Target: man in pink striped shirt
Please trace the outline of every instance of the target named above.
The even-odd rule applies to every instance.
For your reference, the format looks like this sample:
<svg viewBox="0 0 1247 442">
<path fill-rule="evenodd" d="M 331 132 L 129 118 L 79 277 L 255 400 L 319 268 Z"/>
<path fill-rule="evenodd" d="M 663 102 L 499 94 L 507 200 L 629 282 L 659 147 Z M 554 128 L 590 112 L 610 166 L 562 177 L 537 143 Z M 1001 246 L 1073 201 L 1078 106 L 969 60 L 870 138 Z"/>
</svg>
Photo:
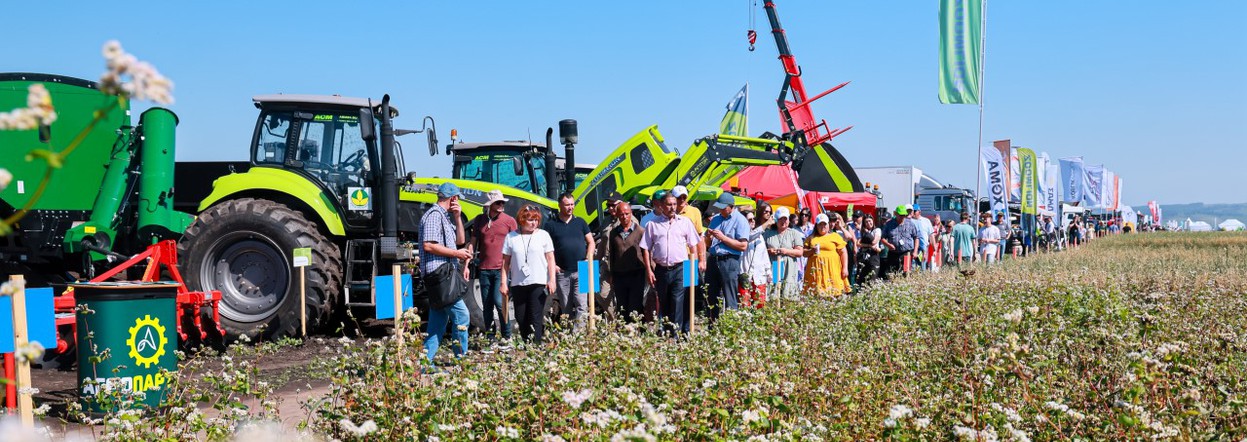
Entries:
<svg viewBox="0 0 1247 442">
<path fill-rule="evenodd" d="M 683 287 L 682 263 L 690 258 L 689 249 L 697 250 L 700 238 L 693 223 L 687 218 L 676 214 L 676 198 L 666 191 L 659 191 L 654 198 L 655 209 L 659 214 L 644 226 L 645 230 L 639 246 L 643 252 L 648 282 L 654 287 L 659 306 L 659 312 L 667 329 L 674 333 L 687 333 L 689 329 L 689 313 L 687 306 L 686 291 Z M 701 260 L 705 257 L 698 256 L 693 258 Z M 677 323 L 680 329 L 672 329 Z"/>
</svg>

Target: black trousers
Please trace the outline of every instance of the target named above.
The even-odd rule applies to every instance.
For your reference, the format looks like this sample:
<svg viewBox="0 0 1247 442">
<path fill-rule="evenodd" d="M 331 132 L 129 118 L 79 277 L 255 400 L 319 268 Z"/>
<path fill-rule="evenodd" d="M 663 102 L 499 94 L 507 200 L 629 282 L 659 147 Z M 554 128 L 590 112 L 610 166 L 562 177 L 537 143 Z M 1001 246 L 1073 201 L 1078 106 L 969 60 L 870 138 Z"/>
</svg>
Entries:
<svg viewBox="0 0 1247 442">
<path fill-rule="evenodd" d="M 881 271 L 884 279 L 888 279 L 895 274 L 899 272 L 903 274 L 903 257 L 909 253 L 909 251 L 888 250 L 888 254 L 882 263 L 882 267 Z"/>
<path fill-rule="evenodd" d="M 627 272 L 611 273 L 612 284 L 611 291 L 614 296 L 621 315 L 626 321 L 631 322 L 639 321 L 643 317 L 644 301 L 644 292 L 647 284 L 646 273 L 642 270 Z"/>
<path fill-rule="evenodd" d="M 689 314 L 686 294 L 688 289 L 683 287 L 683 268 L 679 265 L 668 267 L 656 266 L 655 272 L 655 294 L 658 304 L 659 317 L 663 324 L 664 328 L 668 333 L 676 335 L 689 332 Z"/>
<path fill-rule="evenodd" d="M 544 329 L 544 316 L 545 304 L 548 293 L 547 286 L 542 284 L 535 284 L 522 286 L 512 286 L 510 295 L 512 300 L 521 336 L 524 341 L 539 344 L 543 343 Z"/>
<path fill-rule="evenodd" d="M 738 303 L 740 266 L 740 256 L 728 254 L 713 255 L 708 263 L 709 304 L 707 308 L 709 318 L 712 322 L 718 318 L 723 307 L 733 310 L 738 309 Z"/>
</svg>

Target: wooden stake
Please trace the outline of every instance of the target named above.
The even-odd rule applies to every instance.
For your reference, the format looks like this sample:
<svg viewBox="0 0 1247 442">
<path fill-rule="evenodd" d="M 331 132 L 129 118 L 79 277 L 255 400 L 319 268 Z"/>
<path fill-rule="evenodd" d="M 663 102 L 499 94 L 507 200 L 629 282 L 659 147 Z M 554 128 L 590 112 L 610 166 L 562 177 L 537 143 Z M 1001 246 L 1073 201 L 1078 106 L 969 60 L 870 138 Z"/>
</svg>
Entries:
<svg viewBox="0 0 1247 442">
<path fill-rule="evenodd" d="M 589 332 L 593 332 L 595 325 L 595 302 L 594 265 L 594 260 L 587 260 L 588 291 L 588 328 Z"/>
<path fill-rule="evenodd" d="M 693 334 L 695 331 L 695 288 L 696 284 L 690 283 L 688 288 L 689 308 L 688 313 L 690 326 L 689 335 Z M 695 261 L 691 261 L 690 277 L 698 283 L 701 282 L 696 280 L 698 263 Z"/>
<path fill-rule="evenodd" d="M 306 322 L 306 301 L 305 278 L 305 266 L 299 266 L 300 280 L 300 306 L 301 336 L 305 338 L 307 337 Z"/>
<path fill-rule="evenodd" d="M 395 327 L 394 332 L 400 347 L 403 343 L 404 338 L 402 330 L 402 304 L 401 267 L 399 264 L 392 264 L 393 283 L 394 321 Z"/>
<path fill-rule="evenodd" d="M 28 392 L 31 387 L 31 378 L 30 363 L 28 359 L 16 358 L 16 363 L 18 402 L 18 410 L 22 427 L 28 429 L 34 429 L 33 402 L 32 395 Z M 26 312 L 24 287 L 14 293 L 12 297 L 12 311 L 14 331 L 14 339 L 15 349 L 19 351 L 28 345 L 29 341 Z M 9 281 L 15 284 L 24 285 L 24 277 L 20 275 L 12 275 Z"/>
</svg>

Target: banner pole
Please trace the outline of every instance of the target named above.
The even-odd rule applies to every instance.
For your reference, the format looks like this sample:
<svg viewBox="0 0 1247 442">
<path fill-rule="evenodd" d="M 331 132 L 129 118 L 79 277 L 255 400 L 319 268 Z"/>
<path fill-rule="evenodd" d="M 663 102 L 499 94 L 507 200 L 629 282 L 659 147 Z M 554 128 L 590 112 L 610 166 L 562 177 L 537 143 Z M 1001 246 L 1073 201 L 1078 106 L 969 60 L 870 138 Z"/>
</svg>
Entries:
<svg viewBox="0 0 1247 442">
<path fill-rule="evenodd" d="M 588 332 L 593 333 L 595 326 L 595 297 L 596 299 L 594 279 L 595 277 L 594 266 L 594 260 L 590 259 L 586 262 L 588 281 Z"/>
<path fill-rule="evenodd" d="M 300 288 L 300 306 L 303 306 L 300 309 L 301 335 L 303 338 L 307 338 L 306 321 L 306 311 L 305 270 L 305 266 L 299 266 Z"/>
<path fill-rule="evenodd" d="M 979 199 L 981 198 L 982 168 L 982 147 L 984 120 L 985 82 L 985 35 L 987 15 L 987 0 L 983 0 L 983 6 L 980 35 L 979 92 L 979 121 L 976 166 L 976 189 L 974 200 L 973 220 L 978 220 L 981 209 Z"/>
</svg>

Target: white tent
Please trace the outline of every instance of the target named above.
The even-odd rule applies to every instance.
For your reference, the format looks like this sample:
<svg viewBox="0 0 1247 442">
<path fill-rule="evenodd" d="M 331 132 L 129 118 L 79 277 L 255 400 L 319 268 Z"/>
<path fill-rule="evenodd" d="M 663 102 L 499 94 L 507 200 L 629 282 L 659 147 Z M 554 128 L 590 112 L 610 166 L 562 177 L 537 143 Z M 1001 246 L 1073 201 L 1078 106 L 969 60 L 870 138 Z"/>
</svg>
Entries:
<svg viewBox="0 0 1247 442">
<path fill-rule="evenodd" d="M 1228 219 L 1218 225 L 1219 229 L 1225 231 L 1239 231 L 1243 230 L 1247 227 L 1243 223 L 1236 219 Z"/>
<path fill-rule="evenodd" d="M 1193 232 L 1208 232 L 1213 230 L 1211 225 L 1204 221 L 1195 221 L 1187 223 L 1187 230 Z"/>
</svg>

